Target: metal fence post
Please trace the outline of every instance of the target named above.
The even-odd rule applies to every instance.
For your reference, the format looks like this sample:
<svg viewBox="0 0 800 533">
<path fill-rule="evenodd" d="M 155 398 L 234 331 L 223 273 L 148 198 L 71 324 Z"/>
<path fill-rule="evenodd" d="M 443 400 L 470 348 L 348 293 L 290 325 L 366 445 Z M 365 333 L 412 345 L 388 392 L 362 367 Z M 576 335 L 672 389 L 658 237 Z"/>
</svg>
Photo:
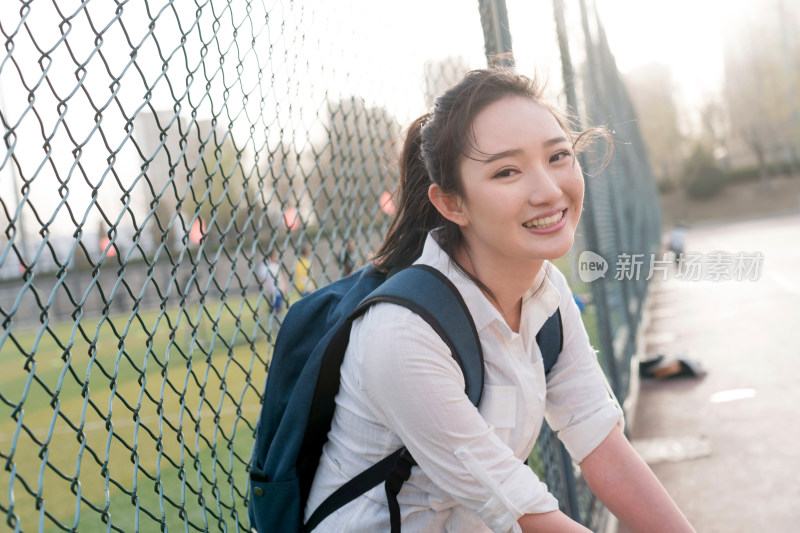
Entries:
<svg viewBox="0 0 800 533">
<path fill-rule="evenodd" d="M 593 299 L 597 307 L 597 318 L 602 352 L 605 356 L 609 376 L 613 390 L 619 396 L 622 392 L 619 371 L 617 367 L 616 354 L 612 332 L 611 315 L 608 303 L 608 295 L 606 277 L 602 281 L 591 283 Z M 586 11 L 585 0 L 580 0 L 581 18 L 587 52 L 587 60 L 591 77 L 590 81 L 598 91 L 597 78 L 594 74 L 594 56 Z M 592 210 L 589 217 L 585 217 L 587 233 L 587 242 L 597 250 L 600 251 L 600 242 L 596 224 L 597 212 Z M 587 182 L 585 195 L 586 203 L 593 205 L 591 184 Z"/>
<path fill-rule="evenodd" d="M 488 64 L 513 68 L 514 64 L 511 36 L 505 0 L 479 0 L 479 7 L 484 36 L 486 58 Z"/>
</svg>

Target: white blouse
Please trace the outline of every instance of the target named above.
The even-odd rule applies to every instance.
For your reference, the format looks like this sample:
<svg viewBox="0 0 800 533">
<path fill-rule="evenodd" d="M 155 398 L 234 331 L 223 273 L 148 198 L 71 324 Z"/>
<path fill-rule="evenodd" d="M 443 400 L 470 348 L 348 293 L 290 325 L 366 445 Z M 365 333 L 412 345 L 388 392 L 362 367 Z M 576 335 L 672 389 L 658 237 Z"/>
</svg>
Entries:
<svg viewBox="0 0 800 533">
<path fill-rule="evenodd" d="M 517 520 L 524 514 L 558 510 L 558 503 L 525 462 L 539 434 L 543 417 L 558 435 L 575 461 L 580 462 L 622 421 L 622 412 L 599 366 L 565 278 L 554 265 L 543 269 L 523 300 L 520 333 L 514 333 L 479 288 L 455 267 L 430 234 L 418 263 L 430 265 L 444 273 L 460 291 L 474 319 L 483 349 L 485 381 L 481 402 L 477 410 L 466 397 L 464 377 L 444 342 L 421 317 L 402 307 L 386 303 L 376 304 L 354 324 L 341 371 L 341 385 L 329 439 L 324 448 L 305 511 L 305 520 L 336 488 L 405 444 L 418 464 L 398 495 L 403 532 L 520 531 Z M 388 531 L 389 513 L 382 483 L 326 518 L 315 532 Z M 542 356 L 535 340 L 536 332 L 560 306 L 565 340 L 557 362 L 545 380 Z"/>
</svg>

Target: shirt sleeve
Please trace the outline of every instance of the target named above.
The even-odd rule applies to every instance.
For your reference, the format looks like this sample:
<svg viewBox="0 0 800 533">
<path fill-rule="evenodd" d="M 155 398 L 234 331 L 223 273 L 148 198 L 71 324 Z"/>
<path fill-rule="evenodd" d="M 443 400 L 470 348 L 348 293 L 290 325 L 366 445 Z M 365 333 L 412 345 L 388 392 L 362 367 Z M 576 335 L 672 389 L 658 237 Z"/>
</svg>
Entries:
<svg viewBox="0 0 800 533">
<path fill-rule="evenodd" d="M 564 340 L 562 352 L 547 377 L 547 389 L 545 417 L 550 427 L 556 432 L 574 460 L 579 463 L 603 441 L 617 424 L 623 425 L 622 411 L 598 362 L 596 351 L 591 346 L 580 313 L 565 279 L 560 272 L 556 272 L 553 281 L 561 295 L 560 305 Z"/>
<path fill-rule="evenodd" d="M 392 312 L 392 323 L 380 320 L 381 308 L 392 304 L 378 304 L 368 312 L 362 330 L 367 332 L 363 340 L 362 387 L 370 401 L 376 417 L 399 437 L 431 481 L 465 507 L 472 510 L 494 531 L 518 531 L 517 520 L 525 513 L 541 513 L 558 509 L 558 504 L 546 487 L 495 433 L 466 395 L 463 375 L 444 342 L 421 318 L 410 312 Z"/>
</svg>

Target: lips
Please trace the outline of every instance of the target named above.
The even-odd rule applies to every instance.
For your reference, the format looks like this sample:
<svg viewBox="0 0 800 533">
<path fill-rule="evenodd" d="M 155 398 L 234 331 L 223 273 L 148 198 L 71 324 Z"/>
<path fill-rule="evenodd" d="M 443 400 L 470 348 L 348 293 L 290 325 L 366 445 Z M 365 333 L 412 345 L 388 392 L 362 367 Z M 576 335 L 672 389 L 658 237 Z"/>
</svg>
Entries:
<svg viewBox="0 0 800 533">
<path fill-rule="evenodd" d="M 552 215 L 544 217 L 534 218 L 522 224 L 526 228 L 545 229 L 554 225 L 558 223 L 564 216 L 566 210 L 562 210 Z"/>
</svg>

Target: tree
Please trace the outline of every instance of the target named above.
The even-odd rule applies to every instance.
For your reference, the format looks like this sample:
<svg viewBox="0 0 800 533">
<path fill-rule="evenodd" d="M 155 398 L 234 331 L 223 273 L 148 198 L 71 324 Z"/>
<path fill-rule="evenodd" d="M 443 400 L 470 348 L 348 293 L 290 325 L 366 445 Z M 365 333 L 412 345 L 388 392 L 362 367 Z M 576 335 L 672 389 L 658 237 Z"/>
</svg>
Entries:
<svg viewBox="0 0 800 533">
<path fill-rule="evenodd" d="M 641 132 L 647 146 L 653 171 L 659 181 L 672 179 L 679 173 L 684 155 L 685 138 L 679 126 L 679 115 L 674 97 L 675 89 L 670 68 L 660 63 L 652 63 L 635 69 L 624 76 L 624 81 L 634 105 Z"/>
<path fill-rule="evenodd" d="M 728 144 L 729 128 L 726 111 L 724 106 L 717 98 L 708 98 L 703 104 L 700 109 L 700 124 L 701 128 L 699 142 L 704 146 L 713 154 L 723 154 L 725 158 L 729 152 Z"/>
<path fill-rule="evenodd" d="M 764 0 L 758 3 L 738 5 L 738 12 L 731 13 L 724 27 L 724 54 L 726 85 L 725 93 L 732 132 L 738 141 L 749 149 L 759 168 L 762 183 L 766 184 L 770 165 L 796 163 L 800 138 L 800 95 L 797 89 L 800 84 L 800 41 L 797 36 L 800 32 L 800 5 L 782 0 Z"/>
<path fill-rule="evenodd" d="M 690 197 L 698 199 L 705 199 L 710 198 L 717 194 L 725 185 L 725 177 L 723 172 L 717 165 L 713 156 L 702 144 L 697 143 L 692 152 L 684 164 L 683 178 L 686 188 L 686 192 Z"/>
</svg>

